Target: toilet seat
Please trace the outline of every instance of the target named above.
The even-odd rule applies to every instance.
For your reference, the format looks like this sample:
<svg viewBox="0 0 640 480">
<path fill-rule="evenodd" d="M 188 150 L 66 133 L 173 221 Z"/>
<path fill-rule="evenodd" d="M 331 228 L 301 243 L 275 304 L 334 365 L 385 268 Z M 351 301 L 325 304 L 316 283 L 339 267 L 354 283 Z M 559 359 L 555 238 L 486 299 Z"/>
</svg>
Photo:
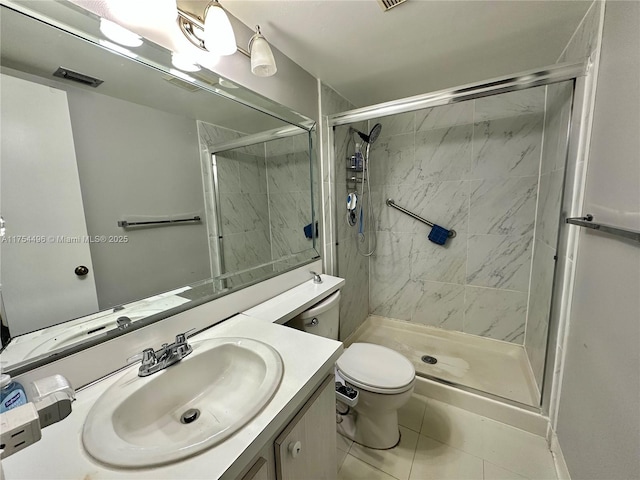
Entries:
<svg viewBox="0 0 640 480">
<path fill-rule="evenodd" d="M 339 374 L 348 382 L 354 386 L 373 393 L 390 394 L 402 393 L 412 388 L 415 378 L 415 369 L 407 358 L 391 349 L 379 345 L 367 343 L 355 343 L 348 347 L 336 363 Z"/>
</svg>

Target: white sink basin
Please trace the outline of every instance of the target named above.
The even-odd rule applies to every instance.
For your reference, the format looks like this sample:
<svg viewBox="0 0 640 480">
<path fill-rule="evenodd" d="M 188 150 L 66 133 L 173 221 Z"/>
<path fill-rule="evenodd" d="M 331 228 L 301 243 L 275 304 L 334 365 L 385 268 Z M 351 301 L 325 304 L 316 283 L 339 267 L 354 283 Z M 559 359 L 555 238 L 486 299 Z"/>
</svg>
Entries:
<svg viewBox="0 0 640 480">
<path fill-rule="evenodd" d="M 270 401 L 278 387 L 283 373 L 282 361 L 277 351 L 262 342 L 245 338 L 218 338 L 192 343 L 193 353 L 178 363 L 148 377 L 137 377 L 138 367 L 133 367 L 101 396 L 91 409 L 84 424 L 82 437 L 84 446 L 88 453 L 100 462 L 117 467 L 147 467 L 174 462 L 199 452 L 223 441 L 245 425 Z M 200 413 L 197 419 L 189 423 L 183 418 L 186 412 L 195 409 Z"/>
</svg>

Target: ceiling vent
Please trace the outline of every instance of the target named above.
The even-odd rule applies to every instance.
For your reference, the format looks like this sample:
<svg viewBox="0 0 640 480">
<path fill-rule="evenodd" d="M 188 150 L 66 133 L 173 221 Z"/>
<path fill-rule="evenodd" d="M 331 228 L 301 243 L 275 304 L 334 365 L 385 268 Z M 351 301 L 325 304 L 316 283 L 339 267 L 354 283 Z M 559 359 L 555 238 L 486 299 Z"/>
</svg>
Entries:
<svg viewBox="0 0 640 480">
<path fill-rule="evenodd" d="M 70 70 L 63 67 L 59 67 L 53 74 L 53 76 L 69 80 L 89 86 L 95 88 L 102 84 L 104 81 L 93 77 Z"/>
<path fill-rule="evenodd" d="M 201 89 L 200 87 L 190 82 L 182 80 L 176 77 L 170 76 L 164 76 L 162 78 L 173 85 L 193 93 Z"/>
<path fill-rule="evenodd" d="M 378 0 L 378 2 L 383 11 L 385 12 L 407 1 L 408 0 Z"/>
</svg>

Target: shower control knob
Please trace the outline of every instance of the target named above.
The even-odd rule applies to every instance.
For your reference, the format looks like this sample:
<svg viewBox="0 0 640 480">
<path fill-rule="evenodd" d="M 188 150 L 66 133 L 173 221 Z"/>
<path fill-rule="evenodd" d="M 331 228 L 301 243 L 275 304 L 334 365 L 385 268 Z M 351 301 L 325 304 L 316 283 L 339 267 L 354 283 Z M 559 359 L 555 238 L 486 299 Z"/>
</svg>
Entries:
<svg viewBox="0 0 640 480">
<path fill-rule="evenodd" d="M 75 268 L 74 273 L 78 276 L 85 276 L 89 273 L 89 269 L 85 266 L 81 265 Z"/>
</svg>

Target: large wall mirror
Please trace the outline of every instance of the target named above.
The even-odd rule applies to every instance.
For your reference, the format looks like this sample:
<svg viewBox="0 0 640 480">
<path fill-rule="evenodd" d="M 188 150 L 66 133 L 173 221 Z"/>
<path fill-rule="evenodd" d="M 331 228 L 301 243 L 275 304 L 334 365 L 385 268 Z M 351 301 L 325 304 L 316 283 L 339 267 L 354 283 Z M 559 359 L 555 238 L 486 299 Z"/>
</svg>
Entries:
<svg viewBox="0 0 640 480">
<path fill-rule="evenodd" d="M 0 171 L 0 209 L 4 225 L 0 249 L 3 353 L 2 370 L 14 370 L 86 347 L 296 267 L 317 258 L 312 179 L 313 122 L 293 112 L 287 122 L 272 113 L 285 110 L 280 104 L 265 108 L 241 102 L 242 90 L 209 72 L 187 73 L 170 69 L 170 53 L 153 44 L 145 47 L 156 56 L 152 61 L 99 40 L 98 19 L 86 13 L 87 35 L 79 35 L 3 5 L 1 13 L 1 97 L 2 145 Z"/>
</svg>

